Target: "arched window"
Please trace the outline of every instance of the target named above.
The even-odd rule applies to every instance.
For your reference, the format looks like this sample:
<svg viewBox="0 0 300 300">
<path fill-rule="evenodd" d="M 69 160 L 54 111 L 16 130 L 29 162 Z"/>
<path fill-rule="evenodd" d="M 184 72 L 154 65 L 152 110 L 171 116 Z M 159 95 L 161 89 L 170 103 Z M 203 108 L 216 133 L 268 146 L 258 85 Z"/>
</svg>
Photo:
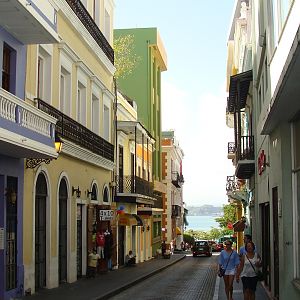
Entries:
<svg viewBox="0 0 300 300">
<path fill-rule="evenodd" d="M 104 202 L 108 203 L 109 201 L 109 192 L 107 187 L 105 187 L 103 193 L 103 202 Z"/>
<path fill-rule="evenodd" d="M 98 196 L 97 198 L 98 193 L 97 186 L 95 183 L 94 183 L 92 187 L 92 189 L 91 200 L 96 201 L 97 201 Z"/>
</svg>

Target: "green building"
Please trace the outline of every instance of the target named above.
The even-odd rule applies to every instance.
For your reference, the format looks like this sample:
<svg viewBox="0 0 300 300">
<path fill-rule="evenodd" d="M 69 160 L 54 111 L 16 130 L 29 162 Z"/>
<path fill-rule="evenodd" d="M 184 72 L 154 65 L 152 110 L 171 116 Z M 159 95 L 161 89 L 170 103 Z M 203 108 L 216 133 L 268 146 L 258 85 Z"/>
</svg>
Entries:
<svg viewBox="0 0 300 300">
<path fill-rule="evenodd" d="M 114 38 L 116 39 L 122 36 L 131 35 L 134 40 L 134 48 L 132 52 L 138 57 L 140 58 L 133 73 L 123 78 L 119 78 L 117 81 L 119 89 L 130 98 L 136 101 L 138 108 L 138 120 L 140 121 L 156 140 L 155 149 L 153 156 L 153 179 L 161 182 L 161 94 L 161 72 L 167 70 L 167 62 L 166 53 L 157 28 L 135 28 L 133 29 L 118 29 L 114 30 Z"/>
</svg>

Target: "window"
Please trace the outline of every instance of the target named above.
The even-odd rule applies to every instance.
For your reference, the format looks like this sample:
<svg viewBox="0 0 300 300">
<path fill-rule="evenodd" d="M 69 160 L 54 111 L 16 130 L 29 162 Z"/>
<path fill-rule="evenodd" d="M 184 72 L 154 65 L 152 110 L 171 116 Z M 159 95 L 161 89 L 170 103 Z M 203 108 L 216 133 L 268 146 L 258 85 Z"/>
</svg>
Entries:
<svg viewBox="0 0 300 300">
<path fill-rule="evenodd" d="M 77 99 L 77 121 L 83 125 L 85 126 L 86 124 L 86 87 L 80 82 L 78 82 Z"/>
<path fill-rule="evenodd" d="M 71 74 L 63 67 L 61 67 L 60 86 L 60 110 L 64 113 L 70 116 L 71 110 L 70 111 L 71 103 Z"/>
<path fill-rule="evenodd" d="M 280 35 L 283 29 L 292 4 L 294 0 L 273 0 L 273 22 L 274 22 L 273 26 L 274 44 L 276 45 L 278 42 L 279 35 Z"/>
<path fill-rule="evenodd" d="M 98 196 L 97 198 L 98 193 L 97 186 L 96 184 L 93 184 L 92 189 L 91 200 L 93 201 L 97 201 L 97 200 Z"/>
<path fill-rule="evenodd" d="M 296 195 L 293 201 L 293 210 L 294 226 L 295 226 L 294 230 L 296 234 L 295 238 L 296 238 L 295 242 L 293 243 L 295 248 L 296 256 L 295 269 L 296 277 L 300 279 L 300 217 L 299 219 L 300 213 L 300 119 L 293 123 L 293 148 L 294 152 L 293 163 L 294 170 L 293 174 L 294 178 L 294 186 L 293 188 L 295 192 L 292 194 Z"/>
<path fill-rule="evenodd" d="M 107 10 L 105 10 L 105 19 L 104 30 L 104 34 L 108 42 L 110 42 L 110 16 Z"/>
<path fill-rule="evenodd" d="M 92 95 L 92 112 L 91 114 L 92 118 L 91 122 L 92 124 L 92 131 L 97 134 L 99 134 L 100 130 L 100 122 L 99 124 L 100 116 L 100 109 L 99 98 L 93 94 Z"/>
<path fill-rule="evenodd" d="M 45 101 L 50 104 L 51 102 L 51 55 L 47 52 L 40 46 L 39 47 L 38 61 L 37 76 L 37 97 Z"/>
<path fill-rule="evenodd" d="M 107 187 L 104 188 L 103 197 L 103 202 L 104 202 L 108 203 L 109 201 L 109 192 Z"/>
<path fill-rule="evenodd" d="M 3 55 L 2 76 L 2 88 L 12 93 L 15 93 L 16 73 L 16 51 L 14 50 L 6 44 L 4 42 L 3 49 Z"/>
<path fill-rule="evenodd" d="M 108 141 L 109 141 L 110 135 L 110 115 L 109 108 L 105 105 L 104 104 L 103 119 L 103 137 Z"/>
</svg>

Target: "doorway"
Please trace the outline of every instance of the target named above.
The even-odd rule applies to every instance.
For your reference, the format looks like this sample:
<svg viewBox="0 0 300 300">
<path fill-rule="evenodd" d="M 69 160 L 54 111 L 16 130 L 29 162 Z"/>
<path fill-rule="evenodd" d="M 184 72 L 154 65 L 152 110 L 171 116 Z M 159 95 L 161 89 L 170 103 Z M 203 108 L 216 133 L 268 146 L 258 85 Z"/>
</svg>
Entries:
<svg viewBox="0 0 300 300">
<path fill-rule="evenodd" d="M 272 196 L 273 216 L 273 239 L 274 259 L 274 295 L 276 299 L 279 299 L 279 246 L 278 248 L 279 243 L 279 239 L 278 220 L 278 187 L 274 187 L 272 190 Z"/>
<path fill-rule="evenodd" d="M 44 174 L 40 173 L 37 178 L 35 196 L 35 286 L 36 290 L 37 290 L 46 286 L 46 213 L 47 189 L 47 184 Z"/>
<path fill-rule="evenodd" d="M 77 204 L 77 278 L 80 278 L 82 275 L 82 206 L 81 204 Z"/>
<path fill-rule="evenodd" d="M 67 202 L 68 198 L 67 185 L 65 179 L 62 179 L 60 183 L 59 190 L 59 281 L 60 283 L 65 282 L 67 282 L 67 237 L 68 239 L 67 230 L 68 226 L 67 225 Z"/>
<path fill-rule="evenodd" d="M 261 217 L 262 230 L 261 234 L 262 234 L 261 238 L 262 242 L 262 253 L 263 273 L 266 274 L 265 277 L 265 282 L 267 286 L 271 289 L 271 258 L 270 253 L 271 249 L 270 244 L 270 207 L 269 203 L 264 203 L 260 205 Z"/>
<path fill-rule="evenodd" d="M 119 226 L 118 229 L 118 265 L 120 266 L 124 265 L 125 253 L 124 249 L 125 231 L 125 226 Z"/>
</svg>

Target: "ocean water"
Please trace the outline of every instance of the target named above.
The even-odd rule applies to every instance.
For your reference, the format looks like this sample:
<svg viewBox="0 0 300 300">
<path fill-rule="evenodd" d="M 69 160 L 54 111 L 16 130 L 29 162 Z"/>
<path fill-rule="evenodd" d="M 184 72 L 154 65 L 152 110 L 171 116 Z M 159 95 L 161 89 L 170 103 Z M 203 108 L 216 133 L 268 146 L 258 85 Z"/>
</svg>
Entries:
<svg viewBox="0 0 300 300">
<path fill-rule="evenodd" d="M 189 224 L 186 228 L 186 230 L 192 229 L 193 230 L 200 230 L 207 231 L 211 229 L 212 228 L 218 228 L 220 224 L 215 221 L 216 216 L 187 216 L 187 220 Z"/>
</svg>

